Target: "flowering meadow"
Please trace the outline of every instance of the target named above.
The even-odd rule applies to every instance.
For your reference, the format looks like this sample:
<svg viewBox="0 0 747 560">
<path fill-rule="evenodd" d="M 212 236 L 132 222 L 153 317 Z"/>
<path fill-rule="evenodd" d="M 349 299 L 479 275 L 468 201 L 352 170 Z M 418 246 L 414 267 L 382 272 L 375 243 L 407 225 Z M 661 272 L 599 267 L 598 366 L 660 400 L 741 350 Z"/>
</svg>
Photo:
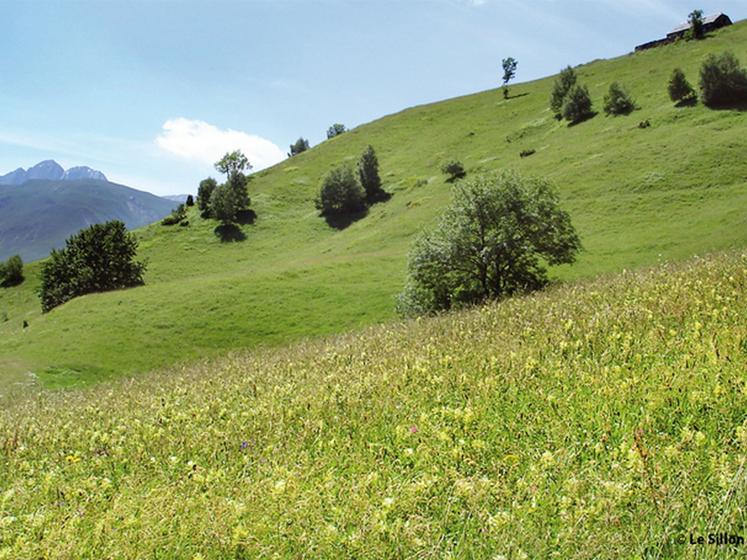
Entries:
<svg viewBox="0 0 747 560">
<path fill-rule="evenodd" d="M 85 558 L 95 559 L 342 558 L 602 558 L 742 557 L 747 547 L 688 544 L 690 537 L 722 532 L 745 535 L 747 481 L 747 253 L 727 253 L 565 286 L 470 311 L 372 328 L 344 336 L 271 350 L 259 350 L 78 391 L 48 392 L 7 403 L 0 414 L 0 559 Z"/>
</svg>

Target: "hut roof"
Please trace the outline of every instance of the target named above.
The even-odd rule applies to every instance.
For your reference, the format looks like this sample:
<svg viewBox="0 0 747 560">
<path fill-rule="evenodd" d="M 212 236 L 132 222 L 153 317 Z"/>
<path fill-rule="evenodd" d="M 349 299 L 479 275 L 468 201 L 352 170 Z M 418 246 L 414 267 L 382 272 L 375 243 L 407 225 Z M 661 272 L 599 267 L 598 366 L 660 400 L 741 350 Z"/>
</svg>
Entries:
<svg viewBox="0 0 747 560">
<path fill-rule="evenodd" d="M 709 15 L 703 17 L 703 24 L 705 25 L 713 23 L 720 17 L 726 14 L 720 13 Z M 672 30 L 669 34 L 677 33 L 688 30 L 691 26 L 690 22 L 686 22 L 679 25 Z"/>
</svg>

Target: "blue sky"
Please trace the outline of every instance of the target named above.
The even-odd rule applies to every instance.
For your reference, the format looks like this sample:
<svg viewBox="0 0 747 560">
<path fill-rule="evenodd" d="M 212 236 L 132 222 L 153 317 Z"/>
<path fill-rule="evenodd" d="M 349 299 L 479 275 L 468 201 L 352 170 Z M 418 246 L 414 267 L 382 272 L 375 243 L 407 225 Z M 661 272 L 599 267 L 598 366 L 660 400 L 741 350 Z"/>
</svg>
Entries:
<svg viewBox="0 0 747 560">
<path fill-rule="evenodd" d="M 388 0 L 136 1 L 90 1 L 0 0 L 0 84 L 0 174 L 50 158 L 65 166 L 86 165 L 102 170 L 110 179 L 159 194 L 194 192 L 200 179 L 214 172 L 210 163 L 228 149 L 242 148 L 258 169 L 283 159 L 290 143 L 302 135 L 315 144 L 321 142 L 329 125 L 339 121 L 351 128 L 402 108 L 496 87 L 501 59 L 511 55 L 519 60 L 518 82 L 556 73 L 562 66 L 624 54 L 641 42 L 661 37 L 697 6 L 707 13 L 725 11 L 734 21 L 747 17 L 745 0 L 584 0 Z"/>
</svg>

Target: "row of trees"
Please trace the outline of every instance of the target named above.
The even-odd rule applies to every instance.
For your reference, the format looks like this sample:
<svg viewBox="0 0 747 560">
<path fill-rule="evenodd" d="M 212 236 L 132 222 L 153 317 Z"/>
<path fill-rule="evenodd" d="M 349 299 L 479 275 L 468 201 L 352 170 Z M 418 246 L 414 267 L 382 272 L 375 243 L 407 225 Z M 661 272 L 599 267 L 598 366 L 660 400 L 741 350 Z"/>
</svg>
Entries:
<svg viewBox="0 0 747 560">
<path fill-rule="evenodd" d="M 710 54 L 703 63 L 700 69 L 699 84 L 701 99 L 706 106 L 713 107 L 726 106 L 734 104 L 738 105 L 747 103 L 747 72 L 732 52 L 728 51 L 718 54 Z M 687 79 L 685 73 L 679 68 L 675 68 L 671 74 L 667 89 L 671 100 L 679 106 L 691 105 L 697 102 L 698 95 Z"/>
<path fill-rule="evenodd" d="M 699 83 L 703 104 L 713 107 L 747 102 L 747 73 L 733 53 L 726 52 L 719 54 L 710 54 L 701 66 Z M 578 83 L 578 78 L 574 69 L 569 66 L 562 70 L 553 85 L 550 100 L 550 107 L 557 119 L 564 118 L 572 124 L 576 124 L 595 115 L 591 98 L 587 87 Z M 636 109 L 636 103 L 628 91 L 619 82 L 613 82 L 604 98 L 603 112 L 608 115 L 627 115 Z M 668 84 L 668 92 L 672 100 L 681 105 L 693 103 L 697 100 L 697 95 L 680 68 L 673 71 Z"/>
<path fill-rule="evenodd" d="M 24 279 L 23 270 L 23 262 L 19 254 L 11 257 L 4 262 L 0 262 L 0 287 L 6 288 L 18 285 L 22 283 Z"/>
</svg>

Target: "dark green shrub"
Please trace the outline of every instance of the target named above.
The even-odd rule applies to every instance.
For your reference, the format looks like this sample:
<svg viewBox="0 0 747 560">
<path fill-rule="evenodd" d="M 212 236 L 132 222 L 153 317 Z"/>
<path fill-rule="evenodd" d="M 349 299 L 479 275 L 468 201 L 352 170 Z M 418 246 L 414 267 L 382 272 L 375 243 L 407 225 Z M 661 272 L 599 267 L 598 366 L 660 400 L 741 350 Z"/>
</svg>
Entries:
<svg viewBox="0 0 747 560">
<path fill-rule="evenodd" d="M 559 118 L 562 114 L 566 96 L 576 84 L 577 78 L 575 71 L 569 66 L 560 72 L 559 76 L 554 82 L 550 100 L 550 107 L 554 114 Z"/>
<path fill-rule="evenodd" d="M 639 129 L 643 129 L 650 128 L 651 126 L 651 124 L 649 120 L 647 118 L 646 120 L 639 122 L 638 127 Z"/>
<path fill-rule="evenodd" d="M 310 147 L 309 141 L 301 137 L 300 137 L 294 144 L 290 145 L 289 157 L 292 157 L 301 153 L 309 149 Z"/>
<path fill-rule="evenodd" d="M 199 185 L 198 192 L 197 202 L 203 218 L 208 218 L 210 213 L 210 201 L 212 194 L 217 187 L 217 182 L 214 178 L 210 177 L 201 181 Z"/>
<path fill-rule="evenodd" d="M 341 166 L 332 170 L 323 178 L 319 194 L 315 203 L 322 216 L 332 217 L 360 212 L 365 209 L 366 194 L 358 179 L 351 168 L 347 166 Z"/>
<path fill-rule="evenodd" d="M 537 152 L 536 151 L 535 149 L 525 149 L 527 150 L 522 150 L 519 154 L 521 158 L 525 158 L 530 156 Z"/>
<path fill-rule="evenodd" d="M 458 184 L 452 204 L 443 214 L 437 226 L 419 237 L 409 258 L 407 284 L 398 301 L 398 309 L 404 314 L 419 314 L 439 311 L 540 288 L 548 282 L 544 264 L 572 263 L 581 245 L 568 214 L 559 208 L 557 195 L 546 181 L 538 179 L 526 179 L 514 173 L 478 177 Z"/>
<path fill-rule="evenodd" d="M 228 181 L 224 184 L 216 188 L 212 194 L 210 206 L 210 215 L 216 219 L 220 220 L 224 225 L 236 223 L 239 214 L 247 210 L 250 204 L 247 185 L 248 179 L 242 172 L 238 172 L 231 175 Z"/>
<path fill-rule="evenodd" d="M 178 224 L 186 218 L 186 208 L 184 204 L 179 204 L 172 212 L 172 213 L 164 218 L 161 223 L 162 225 L 169 226 Z"/>
<path fill-rule="evenodd" d="M 388 193 L 383 190 L 378 170 L 378 160 L 373 147 L 369 145 L 362 155 L 357 165 L 359 180 L 366 194 L 366 199 L 369 204 L 388 199 L 389 197 Z"/>
<path fill-rule="evenodd" d="M 23 270 L 23 263 L 19 254 L 11 257 L 3 263 L 0 263 L 0 287 L 6 288 L 18 285 L 22 283 L 24 279 Z"/>
<path fill-rule="evenodd" d="M 137 240 L 120 221 L 111 221 L 104 224 L 97 224 L 82 230 L 68 239 L 64 249 L 52 251 L 50 258 L 43 263 L 41 273 L 41 285 L 39 291 L 43 311 L 47 312 L 71 299 L 84 294 L 120 289 L 143 284 L 144 263 L 136 262 Z"/>
<path fill-rule="evenodd" d="M 191 207 L 194 206 L 195 202 L 194 203 L 194 198 L 191 194 L 187 196 L 186 201 L 185 203 L 187 207 Z"/>
<path fill-rule="evenodd" d="M 588 90 L 585 86 L 576 85 L 571 88 L 566 97 L 563 109 L 563 117 L 572 124 L 576 124 L 595 116 L 592 107 L 592 102 Z"/>
<path fill-rule="evenodd" d="M 678 105 L 683 105 L 694 104 L 697 100 L 697 94 L 686 78 L 684 72 L 679 68 L 675 68 L 673 71 L 668 84 L 668 92 L 670 99 Z"/>
<path fill-rule="evenodd" d="M 460 161 L 456 160 L 452 160 L 443 164 L 441 168 L 442 172 L 450 177 L 446 181 L 452 182 L 465 177 L 467 173 L 463 165 Z"/>
<path fill-rule="evenodd" d="M 740 65 L 739 61 L 732 52 L 727 51 L 718 55 L 712 54 L 707 57 L 700 70 L 700 81 L 701 97 L 704 104 L 710 107 L 747 103 L 747 72 Z"/>
<path fill-rule="evenodd" d="M 327 138 L 330 139 L 342 134 L 347 131 L 345 125 L 338 123 L 336 123 L 329 127 L 327 134 Z"/>
<path fill-rule="evenodd" d="M 617 82 L 613 82 L 610 86 L 608 92 L 605 96 L 604 101 L 604 108 L 605 114 L 617 116 L 622 115 L 628 115 L 636 109 L 635 102 L 624 88 Z"/>
</svg>

